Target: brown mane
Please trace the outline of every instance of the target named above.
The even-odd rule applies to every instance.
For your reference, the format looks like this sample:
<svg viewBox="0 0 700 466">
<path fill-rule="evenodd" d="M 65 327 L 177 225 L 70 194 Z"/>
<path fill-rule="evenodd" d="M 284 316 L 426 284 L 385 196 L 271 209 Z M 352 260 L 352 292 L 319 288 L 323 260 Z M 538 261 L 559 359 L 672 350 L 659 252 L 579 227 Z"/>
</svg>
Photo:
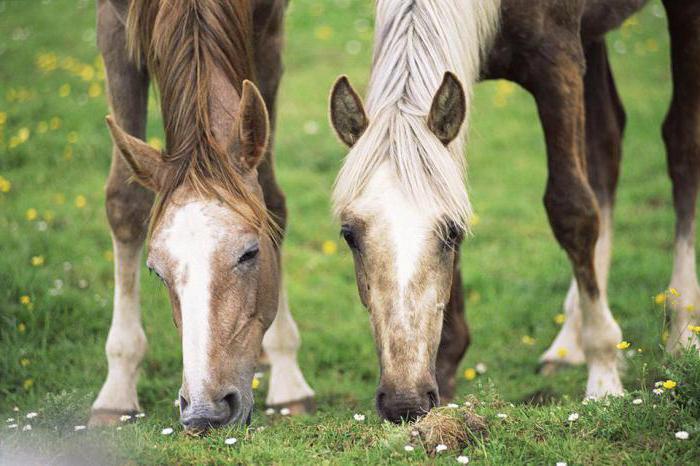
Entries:
<svg viewBox="0 0 700 466">
<path fill-rule="evenodd" d="M 128 48 L 133 59 L 139 63 L 145 63 L 158 85 L 167 146 L 162 158 L 173 167 L 167 185 L 160 194 L 152 212 L 151 225 L 155 224 L 163 213 L 165 203 L 179 186 L 186 182 L 204 196 L 218 198 L 244 217 L 246 222 L 269 234 L 276 230 L 264 204 L 246 189 L 242 176 L 225 147 L 221 147 L 214 138 L 210 119 L 210 81 L 214 70 L 218 70 L 226 76 L 240 95 L 244 79 L 255 80 L 252 53 L 252 13 L 248 0 L 132 0 L 127 21 L 127 34 Z"/>
</svg>

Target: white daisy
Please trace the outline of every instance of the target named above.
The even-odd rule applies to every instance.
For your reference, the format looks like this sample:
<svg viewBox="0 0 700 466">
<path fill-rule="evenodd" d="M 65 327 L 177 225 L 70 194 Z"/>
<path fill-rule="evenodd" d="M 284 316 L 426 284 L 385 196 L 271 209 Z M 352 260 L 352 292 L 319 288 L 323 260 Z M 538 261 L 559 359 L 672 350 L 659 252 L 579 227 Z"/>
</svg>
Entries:
<svg viewBox="0 0 700 466">
<path fill-rule="evenodd" d="M 125 422 L 131 419 L 132 416 L 128 415 L 124 415 L 120 416 L 120 422 Z"/>
<path fill-rule="evenodd" d="M 268 408 L 265 410 L 265 414 L 269 416 L 275 414 L 275 409 L 273 408 Z"/>
<path fill-rule="evenodd" d="M 8 423 L 11 423 L 15 421 L 15 419 L 13 418 L 9 418 L 5 421 Z"/>
<path fill-rule="evenodd" d="M 18 406 L 14 406 L 13 408 L 13 412 L 19 412 L 20 410 Z"/>
<path fill-rule="evenodd" d="M 579 414 L 575 412 L 573 413 L 571 413 L 568 417 L 568 421 L 571 422 L 577 421 L 579 418 Z"/>
<path fill-rule="evenodd" d="M 664 390 L 661 388 L 656 388 L 651 391 L 655 394 L 658 395 L 659 395 L 663 394 Z"/>
<path fill-rule="evenodd" d="M 167 427 L 169 428 L 164 428 L 161 432 L 162 435 L 171 435 L 173 432 L 174 431 L 173 428 Z"/>
<path fill-rule="evenodd" d="M 676 432 L 675 435 L 676 438 L 681 440 L 685 440 L 689 438 L 689 433 L 686 431 L 678 431 L 680 432 Z"/>
<path fill-rule="evenodd" d="M 8 429 L 16 429 L 18 426 L 18 424 L 15 423 L 7 425 Z"/>
<path fill-rule="evenodd" d="M 658 388 L 662 386 L 663 385 L 663 381 L 658 381 L 655 383 L 655 387 Z"/>
<path fill-rule="evenodd" d="M 365 416 L 364 414 L 360 414 L 356 413 L 353 417 L 356 421 L 361 422 L 365 420 Z"/>
<path fill-rule="evenodd" d="M 237 439 L 233 437 L 229 438 L 226 438 L 224 442 L 227 445 L 234 445 L 237 441 Z"/>
<path fill-rule="evenodd" d="M 506 419 L 508 417 L 507 414 L 503 413 L 499 413 L 495 415 L 500 419 Z"/>
<path fill-rule="evenodd" d="M 465 407 L 472 407 L 472 403 L 468 401 L 467 400 L 464 404 Z"/>
<path fill-rule="evenodd" d="M 180 402 L 179 399 L 175 399 L 173 402 L 173 406 L 178 407 L 180 406 Z"/>
<path fill-rule="evenodd" d="M 468 464 L 469 462 L 469 457 L 467 456 L 463 456 L 463 455 L 457 457 L 457 462 L 461 464 Z"/>
<path fill-rule="evenodd" d="M 411 445 L 406 445 L 405 444 L 404 449 L 406 452 L 410 452 L 414 451 L 414 447 Z"/>
<path fill-rule="evenodd" d="M 415 430 L 414 430 L 412 431 L 411 432 L 411 436 L 416 437 L 419 435 L 419 431 Z"/>
<path fill-rule="evenodd" d="M 22 429 L 22 431 L 30 431 L 32 430 L 32 426 L 29 424 L 25 425 Z"/>
<path fill-rule="evenodd" d="M 28 419 L 31 419 L 37 417 L 38 415 L 39 414 L 35 412 L 31 412 L 26 415 L 27 420 Z"/>
<path fill-rule="evenodd" d="M 138 413 L 134 416 L 137 418 L 143 418 L 145 417 L 145 413 Z"/>
<path fill-rule="evenodd" d="M 458 405 L 454 403 L 450 403 L 446 406 L 449 408 L 458 408 Z"/>
<path fill-rule="evenodd" d="M 483 363 L 478 363 L 475 365 L 475 369 L 478 374 L 484 374 L 487 370 L 487 366 Z"/>
<path fill-rule="evenodd" d="M 74 427 L 74 431 L 81 431 L 86 429 L 87 427 L 84 425 L 77 425 L 75 426 Z"/>
<path fill-rule="evenodd" d="M 556 466 L 567 466 L 567 463 L 565 462 L 558 462 L 557 461 Z"/>
<path fill-rule="evenodd" d="M 435 451 L 438 453 L 439 453 L 448 449 L 448 447 L 444 444 L 439 444 L 435 447 Z"/>
<path fill-rule="evenodd" d="M 637 398 L 632 401 L 632 403 L 635 405 L 640 405 L 644 402 L 643 401 L 641 398 Z"/>
<path fill-rule="evenodd" d="M 288 416 L 290 413 L 291 412 L 289 408 L 283 408 L 279 411 L 282 416 Z"/>
<path fill-rule="evenodd" d="M 254 378 L 258 378 L 259 379 L 263 378 L 265 374 L 263 373 L 265 372 L 257 372 L 254 374 Z"/>
</svg>

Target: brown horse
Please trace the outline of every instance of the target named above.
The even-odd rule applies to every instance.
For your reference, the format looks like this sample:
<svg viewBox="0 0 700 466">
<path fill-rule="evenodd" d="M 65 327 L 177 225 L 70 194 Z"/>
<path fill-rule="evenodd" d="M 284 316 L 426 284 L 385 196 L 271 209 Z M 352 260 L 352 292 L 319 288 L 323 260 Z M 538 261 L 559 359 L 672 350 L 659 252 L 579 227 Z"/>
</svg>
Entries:
<svg viewBox="0 0 700 466">
<path fill-rule="evenodd" d="M 276 93 L 281 74 L 280 58 L 285 0 L 131 0 L 98 0 L 98 44 L 105 62 L 112 117 L 107 119 L 114 143 L 112 165 L 106 189 L 106 210 L 112 233 L 115 256 L 115 293 L 113 319 L 106 346 L 109 368 L 107 379 L 92 409 L 91 425 L 107 424 L 140 410 L 136 390 L 138 367 L 147 346 L 140 319 L 139 290 L 140 256 L 153 203 L 147 265 L 166 285 L 183 348 L 183 373 L 180 401 L 181 423 L 191 431 L 237 422 L 249 422 L 253 405 L 252 378 L 263 346 L 272 366 L 268 404 L 289 406 L 293 412 L 303 411 L 314 396 L 297 365 L 296 354 L 300 341 L 282 286 L 279 248 L 286 223 L 285 199 L 274 178 L 271 136 L 274 125 Z M 144 143 L 149 80 L 152 76 L 159 87 L 167 148 L 162 154 Z"/>
<path fill-rule="evenodd" d="M 616 345 L 623 336 L 607 305 L 607 283 L 612 237 L 612 213 L 619 170 L 625 116 L 608 61 L 604 35 L 646 4 L 646 0 L 401 0 L 378 0 L 374 58 L 365 113 L 363 103 L 344 77 L 336 82 L 331 95 L 331 120 L 341 140 L 352 148 L 335 183 L 334 202 L 344 236 L 353 252 L 360 297 L 370 312 L 381 365 L 381 378 L 376 401 L 380 415 L 394 421 L 418 416 L 439 402 L 437 389 L 444 400 L 454 395 L 456 369 L 469 343 L 459 265 L 459 246 L 469 223 L 470 208 L 464 184 L 462 121 L 468 113 L 470 89 L 478 79 L 508 79 L 521 85 L 534 96 L 545 133 L 549 173 L 544 201 L 554 235 L 570 259 L 574 276 L 565 304 L 567 320 L 556 339 L 540 360 L 546 371 L 559 364 L 588 364 L 587 396 L 598 397 L 623 393 L 618 371 Z M 663 128 L 677 220 L 672 287 L 681 292 L 674 309 L 667 351 L 700 344 L 687 326 L 700 322 L 700 295 L 695 266 L 695 208 L 700 172 L 700 1 L 664 0 L 672 42 L 673 99 Z"/>
</svg>

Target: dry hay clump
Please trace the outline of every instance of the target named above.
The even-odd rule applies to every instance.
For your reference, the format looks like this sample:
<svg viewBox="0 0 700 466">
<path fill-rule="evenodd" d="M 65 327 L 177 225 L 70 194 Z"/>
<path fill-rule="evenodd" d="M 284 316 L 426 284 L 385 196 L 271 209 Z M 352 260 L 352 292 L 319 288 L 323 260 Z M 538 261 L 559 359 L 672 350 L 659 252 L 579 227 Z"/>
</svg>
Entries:
<svg viewBox="0 0 700 466">
<path fill-rule="evenodd" d="M 487 424 L 485 418 L 475 413 L 468 407 L 443 407 L 433 409 L 414 424 L 413 430 L 417 431 L 426 451 L 431 454 L 435 454 L 437 445 L 445 445 L 449 451 L 460 451 L 469 444 L 487 436 Z"/>
</svg>

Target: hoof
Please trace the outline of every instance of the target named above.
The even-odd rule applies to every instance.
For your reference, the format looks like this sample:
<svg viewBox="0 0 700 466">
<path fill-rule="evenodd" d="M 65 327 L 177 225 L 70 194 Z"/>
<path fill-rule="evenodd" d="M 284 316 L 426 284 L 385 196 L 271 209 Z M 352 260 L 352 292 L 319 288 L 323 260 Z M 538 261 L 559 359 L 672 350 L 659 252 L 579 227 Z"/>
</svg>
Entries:
<svg viewBox="0 0 700 466">
<path fill-rule="evenodd" d="M 308 397 L 300 400 L 282 404 L 268 406 L 269 408 L 273 408 L 278 412 L 285 408 L 289 410 L 289 415 L 294 416 L 308 414 L 314 414 L 316 411 L 316 403 L 314 397 Z"/>
<path fill-rule="evenodd" d="M 93 409 L 91 412 L 90 418 L 88 422 L 88 427 L 105 427 L 117 425 L 134 420 L 137 413 L 137 411 L 125 411 L 105 409 Z M 125 415 L 131 416 L 130 421 L 122 421 L 121 418 Z"/>
</svg>

